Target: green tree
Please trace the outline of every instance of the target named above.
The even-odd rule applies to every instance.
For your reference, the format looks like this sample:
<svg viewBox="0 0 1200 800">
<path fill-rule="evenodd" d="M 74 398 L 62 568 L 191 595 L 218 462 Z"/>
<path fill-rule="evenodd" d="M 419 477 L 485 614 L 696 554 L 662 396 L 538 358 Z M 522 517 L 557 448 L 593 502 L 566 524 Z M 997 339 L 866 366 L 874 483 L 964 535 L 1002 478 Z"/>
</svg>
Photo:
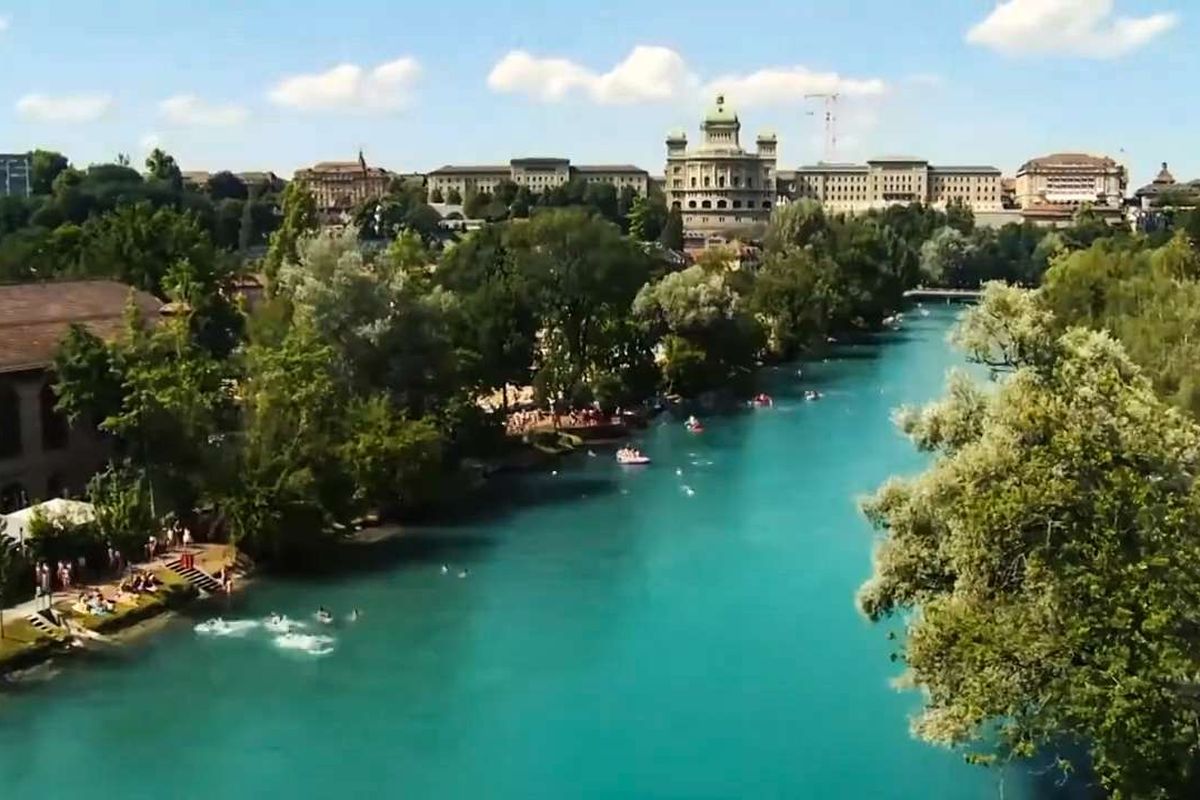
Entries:
<svg viewBox="0 0 1200 800">
<path fill-rule="evenodd" d="M 267 254 L 264 263 L 264 270 L 269 280 L 273 281 L 283 263 L 297 260 L 299 243 L 303 237 L 317 229 L 318 223 L 316 204 L 314 197 L 301 183 L 294 181 L 284 189 L 281 204 L 282 221 L 278 229 L 271 235 Z"/>
<path fill-rule="evenodd" d="M 680 252 L 684 249 L 684 233 L 682 215 L 680 208 L 672 208 L 667 215 L 659 240 L 666 249 Z"/>
<path fill-rule="evenodd" d="M 236 175 L 228 171 L 221 171 L 209 176 L 206 185 L 206 189 L 210 197 L 215 201 L 230 199 L 245 200 L 249 197 L 249 192 L 245 183 Z"/>
<path fill-rule="evenodd" d="M 446 195 L 446 203 L 453 205 L 459 205 L 463 203 L 462 195 L 458 189 L 452 187 Z"/>
<path fill-rule="evenodd" d="M 440 188 L 434 188 L 430 193 L 428 202 L 440 204 L 446 201 Z"/>
<path fill-rule="evenodd" d="M 174 158 L 159 148 L 154 148 L 147 157 L 145 161 L 145 166 L 151 177 L 157 180 L 165 182 L 177 188 L 182 187 L 182 173 Z"/>
<path fill-rule="evenodd" d="M 876 552 L 874 577 L 860 590 L 859 605 L 872 620 L 904 614 L 903 684 L 922 688 L 925 708 L 912 724 L 917 735 L 931 742 L 970 748 L 971 760 L 985 764 L 1049 753 L 1066 772 L 1078 767 L 1071 745 L 1085 748 L 1102 785 L 1113 798 L 1189 797 L 1195 774 L 1200 705 L 1195 702 L 1199 600 L 1194 586 L 1200 563 L 1200 497 L 1196 485 L 1200 429 L 1161 401 L 1119 345 L 1105 334 L 1074 328 L 1056 337 L 1034 299 L 1013 296 L 1018 290 L 990 286 L 980 307 L 969 313 L 959 337 L 974 353 L 1006 353 L 1012 369 L 993 392 L 960 375 L 952 379 L 946 398 L 921 411 L 907 410 L 899 416 L 901 427 L 936 460 L 922 476 L 889 481 L 865 506 L 869 518 L 885 535 Z"/>
<path fill-rule="evenodd" d="M 971 275 L 968 268 L 972 265 L 975 252 L 974 244 L 957 228 L 949 226 L 937 230 L 922 246 L 920 253 L 920 269 L 923 280 L 930 285 L 960 288 L 974 288 L 979 285 L 979 279 Z"/>
<path fill-rule="evenodd" d="M 38 149 L 31 152 L 31 187 L 34 195 L 49 195 L 56 178 L 69 167 L 69 160 L 59 152 Z"/>
<path fill-rule="evenodd" d="M 438 427 L 428 419 L 408 420 L 398 413 L 384 394 L 352 401 L 347 411 L 349 429 L 345 440 L 339 447 L 339 456 L 344 462 L 355 489 L 355 497 L 361 508 L 377 511 L 385 515 L 393 515 L 403 510 L 417 509 L 434 499 L 440 482 L 444 442 Z"/>
<path fill-rule="evenodd" d="M 468 219 L 483 219 L 489 206 L 492 201 L 491 195 L 485 192 L 473 192 L 468 194 L 463 205 L 463 214 Z"/>
</svg>

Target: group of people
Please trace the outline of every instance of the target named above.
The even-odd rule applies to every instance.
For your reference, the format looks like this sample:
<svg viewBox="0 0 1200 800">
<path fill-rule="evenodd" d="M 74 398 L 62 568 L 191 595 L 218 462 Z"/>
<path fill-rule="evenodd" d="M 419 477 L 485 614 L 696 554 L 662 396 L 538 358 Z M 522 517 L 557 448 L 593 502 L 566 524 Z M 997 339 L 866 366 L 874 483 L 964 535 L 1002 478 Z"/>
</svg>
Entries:
<svg viewBox="0 0 1200 800">
<path fill-rule="evenodd" d="M 581 428 L 612 424 L 613 418 L 594 407 L 578 409 L 558 414 L 542 409 L 534 409 L 520 410 L 510 413 L 506 423 L 506 432 L 510 434 L 521 434 L 540 426 L 551 424 L 566 428 Z"/>
<path fill-rule="evenodd" d="M 145 546 L 146 561 L 150 561 L 163 554 L 174 550 L 178 544 L 186 548 L 193 544 L 193 538 L 189 528 L 181 524 L 178 520 L 174 520 L 164 528 L 162 540 L 152 534 L 148 539 Z"/>
<path fill-rule="evenodd" d="M 155 592 L 162 587 L 161 581 L 153 574 L 147 571 L 139 570 L 133 572 L 130 576 L 124 579 L 119 586 L 122 591 L 132 594 L 151 593 Z"/>
</svg>

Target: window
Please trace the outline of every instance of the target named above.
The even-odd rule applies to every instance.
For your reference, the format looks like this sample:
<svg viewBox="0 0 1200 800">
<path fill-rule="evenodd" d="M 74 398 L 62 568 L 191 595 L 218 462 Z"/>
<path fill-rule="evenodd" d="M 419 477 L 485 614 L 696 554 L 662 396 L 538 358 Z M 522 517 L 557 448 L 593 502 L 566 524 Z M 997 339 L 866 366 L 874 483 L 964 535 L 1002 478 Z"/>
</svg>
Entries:
<svg viewBox="0 0 1200 800">
<path fill-rule="evenodd" d="M 725 177 L 723 176 L 719 176 L 718 179 L 718 187 L 723 188 L 725 187 Z"/>
<path fill-rule="evenodd" d="M 742 201 L 736 199 L 732 201 L 732 207 L 735 209 L 740 209 L 742 206 Z"/>
<path fill-rule="evenodd" d="M 696 201 L 691 199 L 688 203 L 688 207 L 692 209 L 696 208 Z"/>
<path fill-rule="evenodd" d="M 0 384 L 0 459 L 17 456 L 22 453 L 21 429 L 21 415 L 20 400 L 14 388 L 7 384 Z"/>
<path fill-rule="evenodd" d="M 69 424 L 67 418 L 61 412 L 56 409 L 57 398 L 49 382 L 45 382 L 41 388 L 39 395 L 39 408 L 42 436 L 42 446 L 44 450 L 57 450 L 67 447 L 69 436 Z"/>
<path fill-rule="evenodd" d="M 708 200 L 704 200 L 701 204 L 702 208 L 707 209 L 711 208 L 711 202 Z"/>
<path fill-rule="evenodd" d="M 0 489 L 0 514 L 9 513 L 25 508 L 28 504 L 28 496 L 22 484 L 18 482 L 14 482 L 7 485 Z"/>
<path fill-rule="evenodd" d="M 732 185 L 735 187 L 739 187 L 741 183 L 741 179 L 740 176 L 733 176 L 732 181 Z"/>
<path fill-rule="evenodd" d="M 703 184 L 705 188 L 706 188 L 710 187 L 711 183 L 711 181 L 709 177 L 705 176 L 703 180 Z"/>
<path fill-rule="evenodd" d="M 697 184 L 697 179 L 693 176 L 690 180 L 690 184 L 691 188 L 696 188 Z"/>
<path fill-rule="evenodd" d="M 764 201 L 762 205 L 763 209 L 770 209 L 772 205 L 770 201 Z"/>
<path fill-rule="evenodd" d="M 723 209 L 727 207 L 727 202 L 723 199 L 717 201 L 716 206 L 719 209 Z"/>
</svg>

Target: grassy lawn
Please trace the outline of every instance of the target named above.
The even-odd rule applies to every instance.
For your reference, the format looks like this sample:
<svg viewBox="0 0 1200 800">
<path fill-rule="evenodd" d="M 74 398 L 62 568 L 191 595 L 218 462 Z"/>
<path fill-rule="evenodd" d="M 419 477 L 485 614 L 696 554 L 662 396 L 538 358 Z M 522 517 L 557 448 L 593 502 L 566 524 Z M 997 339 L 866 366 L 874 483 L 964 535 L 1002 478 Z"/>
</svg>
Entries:
<svg viewBox="0 0 1200 800">
<path fill-rule="evenodd" d="M 36 648 L 50 644 L 55 640 L 33 627 L 25 619 L 5 619 L 4 630 L 4 637 L 0 639 L 0 667 L 17 658 L 23 654 Z"/>
</svg>

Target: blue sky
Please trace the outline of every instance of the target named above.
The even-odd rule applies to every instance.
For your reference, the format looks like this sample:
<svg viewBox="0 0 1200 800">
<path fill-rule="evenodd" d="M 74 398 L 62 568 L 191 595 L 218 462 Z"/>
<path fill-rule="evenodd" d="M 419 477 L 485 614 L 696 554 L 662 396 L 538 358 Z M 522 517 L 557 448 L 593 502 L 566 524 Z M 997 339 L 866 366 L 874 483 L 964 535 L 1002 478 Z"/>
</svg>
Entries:
<svg viewBox="0 0 1200 800">
<path fill-rule="evenodd" d="M 1134 185 L 1148 180 L 1164 159 L 1180 179 L 1200 177 L 1200 105 L 1194 101 L 1194 82 L 1200 71 L 1200 7 L 1191 0 L 764 0 L 745 3 L 663 0 L 456 2 L 261 0 L 151 0 L 27 2 L 0 0 L 0 152 L 42 146 L 61 150 L 79 164 L 111 159 L 122 151 L 139 160 L 155 141 L 174 154 L 184 169 L 272 169 L 285 175 L 313 161 L 352 158 L 361 145 L 369 161 L 394 170 L 427 170 L 445 163 L 491 163 L 522 155 L 562 155 L 578 162 L 636 164 L 661 173 L 666 131 L 681 126 L 693 137 L 709 96 L 722 88 L 741 115 L 744 139 L 767 127 L 780 136 L 781 169 L 822 158 L 820 110 L 805 92 L 840 91 L 840 159 L 904 152 L 942 163 L 990 163 L 1011 174 L 1027 158 L 1062 149 L 1112 154 L 1131 166 Z"/>
</svg>

